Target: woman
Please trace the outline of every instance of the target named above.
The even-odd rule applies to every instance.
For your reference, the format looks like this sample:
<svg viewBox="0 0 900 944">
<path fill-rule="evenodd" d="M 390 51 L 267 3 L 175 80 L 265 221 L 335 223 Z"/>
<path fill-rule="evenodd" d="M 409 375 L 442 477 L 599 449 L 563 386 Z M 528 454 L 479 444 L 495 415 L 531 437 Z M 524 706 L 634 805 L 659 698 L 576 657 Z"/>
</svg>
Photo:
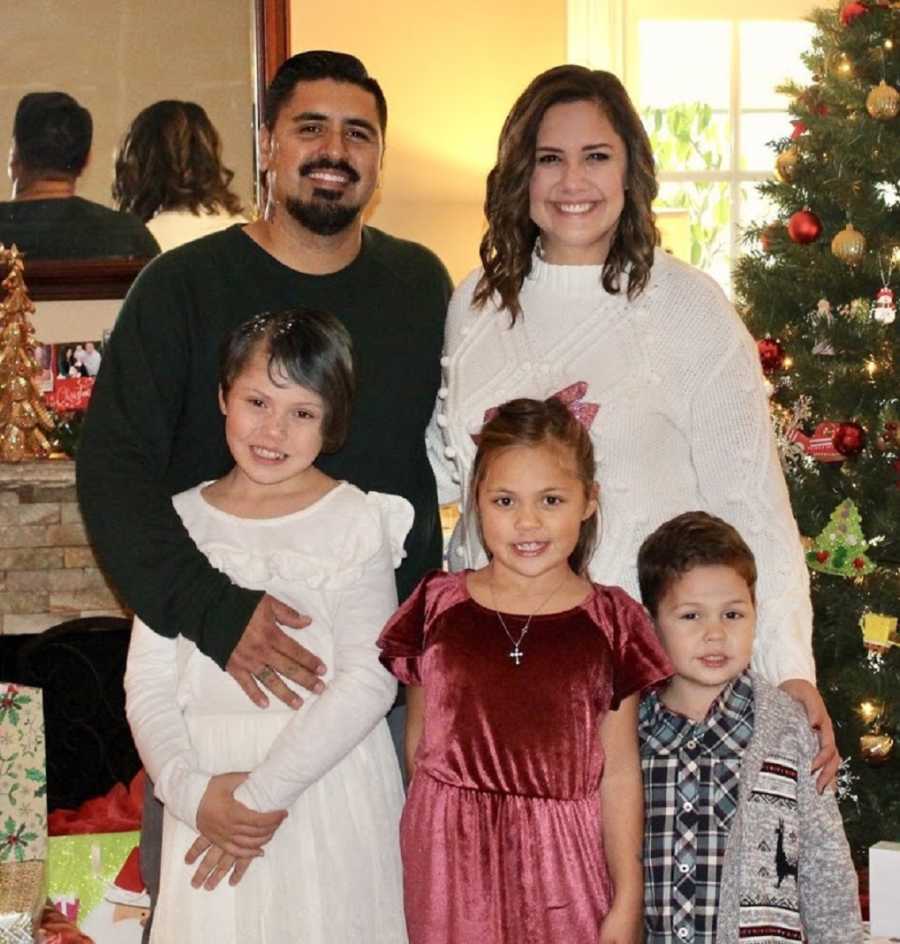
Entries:
<svg viewBox="0 0 900 944">
<path fill-rule="evenodd" d="M 165 99 L 151 105 L 138 114 L 125 136 L 116 158 L 112 195 L 119 209 L 132 211 L 144 221 L 163 251 L 237 223 L 245 223 L 239 198 L 229 188 L 234 175 L 221 161 L 221 140 L 203 108 L 196 103 Z"/>
<path fill-rule="evenodd" d="M 488 227 L 479 249 L 483 266 L 461 283 L 451 302 L 446 330 L 443 384 L 428 438 L 443 501 L 470 501 L 465 489 L 485 411 L 514 397 L 544 398 L 561 390 L 577 411 L 600 408 L 591 430 L 599 465 L 603 536 L 589 568 L 595 582 L 622 586 L 637 598 L 636 561 L 639 544 L 658 524 L 686 510 L 702 509 L 727 519 L 753 548 L 760 566 L 758 640 L 754 660 L 757 670 L 803 703 L 812 724 L 820 730 L 819 788 L 832 779 L 839 762 L 829 718 L 814 684 L 808 574 L 773 441 L 755 345 L 720 289 L 709 277 L 661 252 L 651 206 L 658 191 L 649 139 L 623 86 L 612 74 L 567 64 L 537 76 L 514 105 L 501 131 L 497 163 L 488 176 L 485 209 Z M 451 568 L 478 566 L 484 559 L 477 531 L 463 520 L 451 546 Z M 537 535 L 522 552 L 538 553 L 543 536 Z"/>
</svg>

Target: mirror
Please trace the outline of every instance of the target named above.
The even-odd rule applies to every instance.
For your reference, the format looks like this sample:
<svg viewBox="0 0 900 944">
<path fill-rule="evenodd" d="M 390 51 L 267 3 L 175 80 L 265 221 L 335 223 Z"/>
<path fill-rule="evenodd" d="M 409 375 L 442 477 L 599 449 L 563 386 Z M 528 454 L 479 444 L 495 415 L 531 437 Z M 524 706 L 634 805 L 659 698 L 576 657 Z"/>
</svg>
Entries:
<svg viewBox="0 0 900 944">
<path fill-rule="evenodd" d="M 114 153 L 125 130 L 141 108 L 166 97 L 196 101 L 204 107 L 222 137 L 224 163 L 236 173 L 232 185 L 248 212 L 255 206 L 257 170 L 256 135 L 261 94 L 278 65 L 288 55 L 288 0 L 197 0 L 187 5 L 181 0 L 84 0 L 77 4 L 59 4 L 57 0 L 32 0 L 17 6 L 5 17 L 6 52 L 4 58 L 6 80 L 0 90 L 0 120 L 8 142 L 17 101 L 28 91 L 66 90 L 93 113 L 94 132 L 91 160 L 77 187 L 77 195 L 110 207 Z M 122 298 L 142 265 L 142 260 L 119 259 L 91 260 L 26 260 L 26 280 L 34 301 Z M 10 182 L 0 179 L 0 195 L 7 200 Z"/>
</svg>

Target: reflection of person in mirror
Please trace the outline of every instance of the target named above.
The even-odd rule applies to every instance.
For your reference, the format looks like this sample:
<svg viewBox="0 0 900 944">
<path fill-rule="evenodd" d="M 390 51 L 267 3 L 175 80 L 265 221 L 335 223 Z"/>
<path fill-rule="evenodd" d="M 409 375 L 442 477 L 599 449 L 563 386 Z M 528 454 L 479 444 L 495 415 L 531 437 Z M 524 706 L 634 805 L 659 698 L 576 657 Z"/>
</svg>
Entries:
<svg viewBox="0 0 900 944">
<path fill-rule="evenodd" d="M 107 345 L 83 429 L 77 468 L 80 505 L 94 546 L 122 596 L 145 624 L 173 637 L 182 636 L 230 674 L 256 706 L 267 707 L 269 695 L 297 708 L 299 699 L 284 683 L 285 678 L 310 691 L 322 692 L 325 660 L 280 627 L 305 628 L 308 619 L 258 586 L 238 586 L 212 564 L 191 539 L 172 505 L 171 495 L 225 474 L 232 465 L 216 400 L 217 352 L 229 331 L 256 314 L 304 304 L 333 312 L 349 331 L 361 367 L 350 433 L 342 450 L 320 458 L 316 465 L 333 478 L 350 480 L 364 490 L 400 494 L 417 512 L 397 575 L 399 596 L 403 599 L 427 569 L 440 566 L 442 544 L 434 478 L 426 456 L 424 434 L 439 385 L 443 323 L 452 285 L 445 268 L 428 249 L 364 225 L 363 211 L 375 193 L 381 170 L 388 110 L 381 88 L 357 58 L 343 53 L 318 51 L 295 55 L 282 64 L 266 94 L 260 156 L 269 194 L 262 218 L 246 226 L 237 225 L 170 250 L 151 263 L 131 288 Z M 258 816 L 226 791 L 217 795 L 220 806 L 237 809 L 251 828 L 232 843 L 216 818 L 199 816 L 196 828 L 214 861 L 223 861 L 221 843 L 247 857 L 260 853 Z M 163 812 L 150 787 L 144 810 L 142 856 L 159 864 Z M 144 869 L 150 887 L 155 877 Z"/>
<path fill-rule="evenodd" d="M 12 200 L 0 203 L 0 243 L 15 244 L 28 257 L 57 259 L 119 257 L 150 258 L 160 251 L 154 239 L 136 215 L 120 212 L 76 196 L 77 182 L 89 161 L 93 130 L 91 114 L 65 92 L 34 92 L 22 97 L 15 114 L 8 172 L 12 181 Z"/>
<path fill-rule="evenodd" d="M 154 103 L 139 113 L 126 133 L 116 158 L 113 197 L 120 209 L 133 212 L 143 220 L 164 251 L 189 241 L 246 221 L 239 198 L 230 188 L 234 173 L 222 163 L 222 147 L 219 135 L 203 108 L 194 102 L 165 100 Z"/>
</svg>

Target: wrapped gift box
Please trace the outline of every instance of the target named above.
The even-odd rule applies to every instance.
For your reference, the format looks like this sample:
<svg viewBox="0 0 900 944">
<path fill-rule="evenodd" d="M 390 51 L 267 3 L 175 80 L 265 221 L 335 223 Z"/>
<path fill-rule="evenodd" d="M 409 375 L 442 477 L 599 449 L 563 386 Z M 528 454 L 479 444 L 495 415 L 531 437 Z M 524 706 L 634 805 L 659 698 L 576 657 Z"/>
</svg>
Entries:
<svg viewBox="0 0 900 944">
<path fill-rule="evenodd" d="M 99 944 L 140 944 L 143 923 L 149 912 L 149 900 L 139 876 L 138 853 L 139 831 L 113 833 L 52 836 L 49 841 L 47 866 L 49 900 L 64 915 Z"/>
<path fill-rule="evenodd" d="M 892 842 L 880 842 L 869 848 L 869 886 L 870 928 L 872 937 L 896 938 L 900 936 L 900 868 L 900 843 Z"/>
<path fill-rule="evenodd" d="M 0 682 L 0 944 L 21 944 L 31 942 L 45 896 L 45 866 L 47 835 L 45 745 L 41 690 Z"/>
</svg>

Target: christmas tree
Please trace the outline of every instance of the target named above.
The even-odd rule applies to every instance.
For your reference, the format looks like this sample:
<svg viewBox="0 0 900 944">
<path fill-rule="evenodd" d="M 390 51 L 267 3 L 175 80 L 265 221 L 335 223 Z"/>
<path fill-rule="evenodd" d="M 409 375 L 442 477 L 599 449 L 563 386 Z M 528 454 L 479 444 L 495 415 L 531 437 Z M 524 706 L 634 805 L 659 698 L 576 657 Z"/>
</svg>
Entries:
<svg viewBox="0 0 900 944">
<path fill-rule="evenodd" d="M 900 58 L 900 4 L 887 0 L 849 1 L 836 10 L 817 10 L 813 15 L 816 32 L 804 60 L 813 78 L 809 86 L 788 85 L 780 89 L 791 97 L 792 127 L 774 146 L 776 178 L 759 188 L 773 208 L 771 217 L 748 229 L 748 251 L 737 265 L 735 280 L 738 305 L 757 343 L 771 393 L 773 419 L 797 521 L 806 541 L 815 618 L 813 635 L 819 686 L 834 721 L 843 763 L 837 791 L 854 855 L 863 864 L 868 846 L 882 839 L 900 840 L 900 735 L 900 649 L 896 618 L 900 613 L 900 390 L 897 373 L 898 327 L 896 304 L 900 271 Z"/>
<path fill-rule="evenodd" d="M 35 309 L 28 295 L 23 276 L 23 259 L 14 246 L 8 251 L 0 243 L 0 272 L 5 270 L 0 303 L 0 461 L 15 462 L 30 458 L 46 458 L 51 453 L 51 445 L 44 433 L 53 431 L 54 420 L 43 402 L 36 378 L 40 371 L 34 356 L 35 351 L 34 330 L 29 318 Z"/>
</svg>

